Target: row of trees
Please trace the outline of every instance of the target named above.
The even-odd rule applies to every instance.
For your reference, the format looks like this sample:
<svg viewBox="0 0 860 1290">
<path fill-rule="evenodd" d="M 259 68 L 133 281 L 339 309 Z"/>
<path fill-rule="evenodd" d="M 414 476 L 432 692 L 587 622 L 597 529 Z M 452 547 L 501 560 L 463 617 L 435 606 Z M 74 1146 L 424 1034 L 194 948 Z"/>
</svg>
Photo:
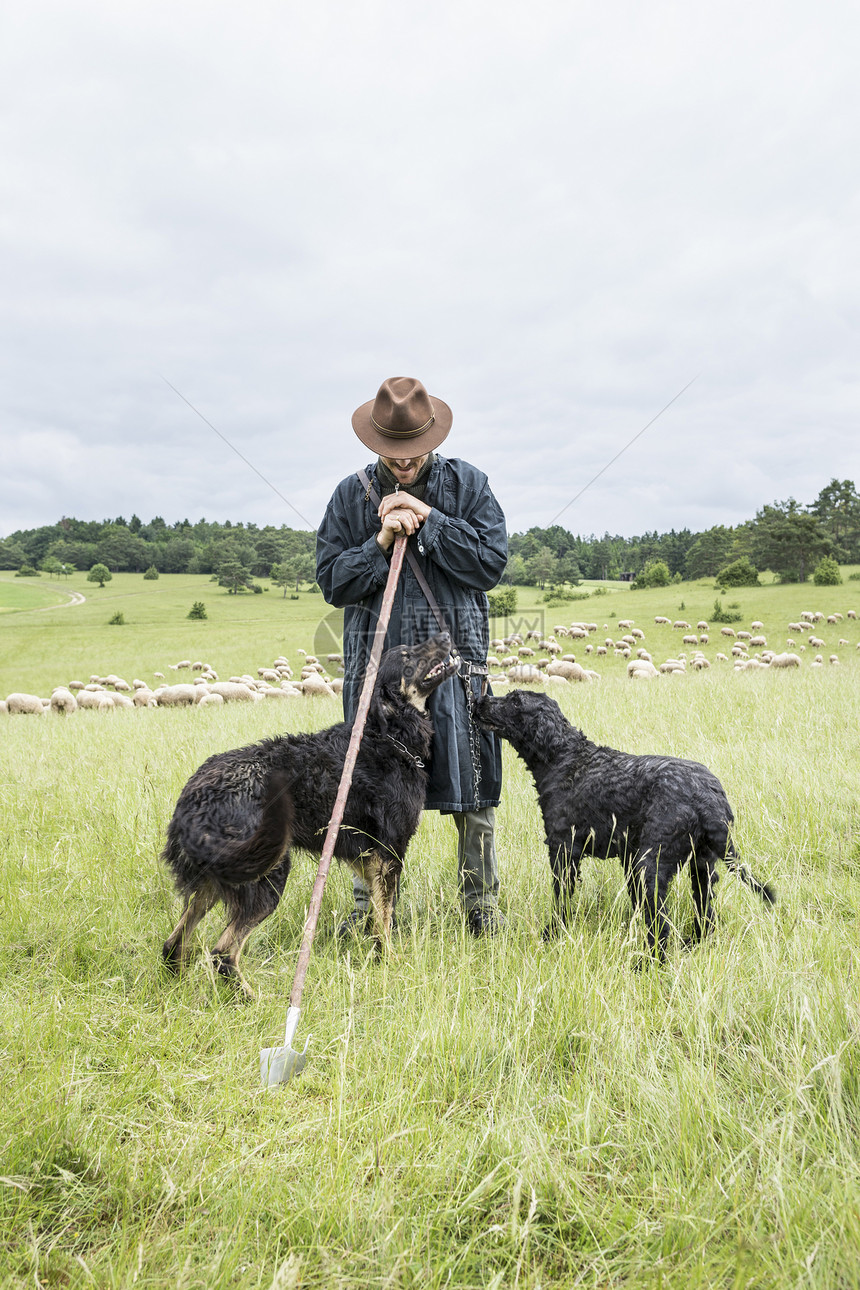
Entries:
<svg viewBox="0 0 860 1290">
<path fill-rule="evenodd" d="M 272 566 L 302 556 L 314 558 L 315 534 L 311 531 L 240 524 L 183 520 L 169 527 L 160 516 L 144 525 L 136 515 L 128 522 L 122 517 L 97 523 L 65 517 L 54 525 L 14 533 L 0 543 L 0 567 L 14 570 L 26 565 L 56 573 L 88 570 L 98 562 L 114 572 L 143 572 L 152 567 L 163 573 L 216 573 L 224 564 L 235 562 L 248 569 L 250 577 L 269 577 Z"/>
<path fill-rule="evenodd" d="M 753 519 L 734 527 L 718 525 L 698 534 L 688 529 L 661 533 L 655 530 L 636 537 L 577 535 L 558 525 L 509 536 L 509 560 L 504 581 L 510 584 L 546 586 L 575 585 L 583 579 L 640 579 L 645 569 L 663 563 L 673 578 L 713 577 L 737 560 L 746 560 L 757 569 L 771 569 L 785 581 L 805 581 L 824 555 L 843 563 L 860 562 L 860 499 L 853 481 L 833 479 L 808 506 L 791 499 L 764 506 Z M 184 520 L 170 527 L 158 516 L 147 524 L 136 516 L 96 522 L 64 518 L 54 525 L 14 533 L 0 543 L 0 569 L 32 568 L 63 574 L 101 564 L 113 572 L 156 570 L 163 573 L 203 573 L 217 576 L 229 565 L 235 591 L 257 578 L 270 576 L 284 589 L 313 579 L 315 534 L 311 531 L 240 524 Z"/>
<path fill-rule="evenodd" d="M 576 583 L 582 579 L 616 579 L 624 577 L 640 586 L 643 572 L 659 564 L 667 569 L 670 579 L 714 577 L 739 560 L 757 569 L 770 569 L 784 581 L 805 581 L 825 556 L 842 563 L 860 563 L 860 498 L 853 482 L 833 479 L 810 505 L 801 505 L 794 498 L 764 506 L 753 519 L 735 527 L 717 526 L 697 534 L 687 529 L 660 534 L 656 530 L 631 539 L 612 535 L 579 537 L 556 525 L 548 529 L 532 528 L 527 533 L 511 535 L 505 580 L 513 584 L 545 586 Z"/>
</svg>

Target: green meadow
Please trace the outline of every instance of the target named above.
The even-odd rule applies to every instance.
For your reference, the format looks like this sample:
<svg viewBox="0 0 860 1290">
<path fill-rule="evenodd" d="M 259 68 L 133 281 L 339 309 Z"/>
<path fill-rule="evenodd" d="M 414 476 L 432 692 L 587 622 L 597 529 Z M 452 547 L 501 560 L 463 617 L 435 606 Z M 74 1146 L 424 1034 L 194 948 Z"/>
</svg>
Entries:
<svg viewBox="0 0 860 1290">
<path fill-rule="evenodd" d="M 243 965 L 259 997 L 245 1005 L 215 979 L 203 953 L 180 981 L 161 972 L 160 947 L 180 908 L 158 858 L 165 827 L 183 782 L 209 753 L 281 731 L 318 728 L 340 718 L 337 700 L 0 718 L 3 1096 L 0 1100 L 0 1286 L 417 1288 L 720 1287 L 857 1287 L 860 1262 L 860 636 L 860 584 L 831 587 L 766 585 L 721 596 L 785 650 L 788 623 L 806 609 L 847 615 L 838 625 L 818 624 L 826 666 L 775 672 L 738 673 L 714 656 L 726 642 L 711 629 L 708 672 L 631 684 L 621 657 L 591 658 L 602 680 L 561 690 L 561 707 L 591 738 L 636 752 L 661 751 L 706 762 L 723 780 L 737 815 L 736 839 L 754 871 L 778 890 L 773 910 L 728 873 L 720 877 L 715 935 L 690 954 L 679 945 L 693 915 L 687 873 L 674 884 L 670 912 L 680 934 L 663 966 L 646 961 L 617 861 L 586 861 L 570 927 L 559 943 L 542 943 L 551 885 L 534 788 L 508 747 L 497 834 L 507 932 L 492 942 L 470 940 L 458 911 L 453 824 L 428 813 L 410 849 L 392 955 L 378 962 L 363 939 L 341 944 L 334 929 L 352 901 L 347 874 L 332 870 L 305 990 L 298 1043 L 311 1036 L 305 1072 L 273 1092 L 259 1085 L 259 1049 L 279 1043 L 316 859 L 299 852 L 280 909 L 250 941 Z M 0 577 L 0 697 L 112 672 L 149 681 L 182 658 L 208 660 L 224 678 L 333 638 L 319 594 L 230 596 L 203 577 L 116 575 L 102 591 L 79 575 L 66 583 Z M 654 615 L 708 621 L 717 591 L 706 581 L 639 593 L 617 585 L 606 595 L 546 609 L 533 589 L 520 589 L 519 623 L 598 622 L 600 640 L 632 617 L 657 663 L 681 650 L 680 632 L 654 627 Z M 201 928 L 200 949 L 221 931 L 217 910 Z M 207 621 L 186 619 L 195 600 L 206 602 Z M 62 607 L 73 591 L 87 601 Z"/>
</svg>

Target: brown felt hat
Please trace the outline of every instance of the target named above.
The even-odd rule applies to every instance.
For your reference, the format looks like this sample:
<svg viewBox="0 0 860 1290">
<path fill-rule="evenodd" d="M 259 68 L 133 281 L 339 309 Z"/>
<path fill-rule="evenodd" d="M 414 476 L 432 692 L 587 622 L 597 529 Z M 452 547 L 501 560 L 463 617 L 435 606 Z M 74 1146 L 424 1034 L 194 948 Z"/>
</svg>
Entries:
<svg viewBox="0 0 860 1290">
<path fill-rule="evenodd" d="M 380 456 L 413 458 L 425 455 L 440 445 L 448 435 L 453 419 L 449 406 L 438 398 L 431 398 L 422 383 L 415 378 L 397 377 L 383 381 L 375 398 L 357 408 L 352 417 L 353 429 L 362 443 Z"/>
</svg>

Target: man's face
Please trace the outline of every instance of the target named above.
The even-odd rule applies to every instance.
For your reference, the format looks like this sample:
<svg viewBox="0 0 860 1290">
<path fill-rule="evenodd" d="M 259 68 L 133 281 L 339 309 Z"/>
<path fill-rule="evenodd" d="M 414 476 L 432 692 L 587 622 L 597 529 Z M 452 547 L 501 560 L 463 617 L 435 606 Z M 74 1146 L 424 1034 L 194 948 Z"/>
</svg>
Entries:
<svg viewBox="0 0 860 1290">
<path fill-rule="evenodd" d="M 409 458 L 397 458 L 381 456 L 381 460 L 400 485 L 407 485 L 413 483 L 421 469 L 427 460 L 429 453 L 419 457 Z"/>
</svg>

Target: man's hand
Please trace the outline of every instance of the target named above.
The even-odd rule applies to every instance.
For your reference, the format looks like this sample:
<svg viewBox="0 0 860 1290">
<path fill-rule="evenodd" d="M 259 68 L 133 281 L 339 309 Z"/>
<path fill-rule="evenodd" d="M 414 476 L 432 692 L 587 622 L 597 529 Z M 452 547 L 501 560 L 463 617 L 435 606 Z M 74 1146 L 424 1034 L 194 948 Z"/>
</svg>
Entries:
<svg viewBox="0 0 860 1290">
<path fill-rule="evenodd" d="M 411 509 L 389 508 L 382 520 L 382 528 L 376 537 L 376 541 L 380 548 L 385 551 L 389 550 L 393 544 L 395 537 L 402 533 L 410 536 L 417 531 L 421 522 Z"/>
<path fill-rule="evenodd" d="M 377 513 L 382 521 L 382 529 L 375 540 L 382 550 L 389 550 L 397 534 L 404 533 L 409 536 L 415 533 L 430 513 L 432 508 L 408 493 L 398 492 L 383 497 Z"/>
<path fill-rule="evenodd" d="M 419 499 L 408 493 L 400 491 L 386 496 L 382 499 L 378 512 L 379 517 L 384 521 L 387 514 L 394 510 L 409 510 L 418 518 L 419 524 L 428 518 L 432 508 Z M 414 529 L 409 531 L 414 533 Z"/>
</svg>

